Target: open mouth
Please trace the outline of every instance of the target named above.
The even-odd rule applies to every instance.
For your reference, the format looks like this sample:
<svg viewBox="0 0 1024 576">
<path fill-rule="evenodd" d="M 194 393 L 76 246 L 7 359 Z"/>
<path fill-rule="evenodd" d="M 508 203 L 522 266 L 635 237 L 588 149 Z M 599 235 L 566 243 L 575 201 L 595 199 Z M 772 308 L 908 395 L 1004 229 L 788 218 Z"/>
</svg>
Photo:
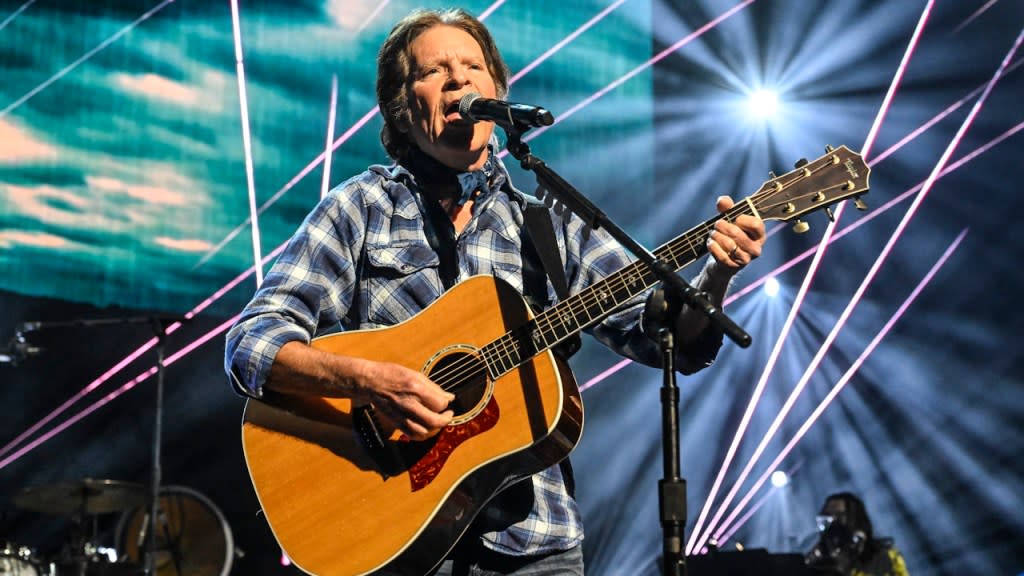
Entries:
<svg viewBox="0 0 1024 576">
<path fill-rule="evenodd" d="M 445 106 L 444 113 L 445 121 L 449 123 L 472 123 L 472 121 L 462 116 L 462 115 L 459 111 L 459 101 L 454 101 Z"/>
</svg>

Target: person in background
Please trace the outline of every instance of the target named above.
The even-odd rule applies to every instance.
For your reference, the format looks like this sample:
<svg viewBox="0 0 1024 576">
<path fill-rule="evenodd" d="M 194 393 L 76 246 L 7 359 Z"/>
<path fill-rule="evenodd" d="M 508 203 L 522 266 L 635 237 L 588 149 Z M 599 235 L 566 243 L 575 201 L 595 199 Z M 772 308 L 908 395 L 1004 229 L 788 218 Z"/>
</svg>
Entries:
<svg viewBox="0 0 1024 576">
<path fill-rule="evenodd" d="M 818 517 L 819 540 L 806 556 L 807 564 L 822 574 L 849 576 L 910 576 L 903 557 L 891 539 L 875 539 L 872 525 L 864 504 L 860 498 L 849 492 L 840 492 L 827 497 Z"/>
</svg>

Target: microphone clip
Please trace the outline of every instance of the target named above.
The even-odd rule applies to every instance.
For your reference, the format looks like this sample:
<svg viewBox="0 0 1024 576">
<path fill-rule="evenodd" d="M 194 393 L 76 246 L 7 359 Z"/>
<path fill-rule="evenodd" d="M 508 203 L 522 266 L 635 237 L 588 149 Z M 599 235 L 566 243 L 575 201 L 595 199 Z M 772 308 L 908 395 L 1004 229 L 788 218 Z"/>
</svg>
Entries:
<svg viewBox="0 0 1024 576">
<path fill-rule="evenodd" d="M 27 358 L 41 354 L 43 349 L 35 346 L 28 342 L 20 328 L 19 328 L 7 345 L 6 350 L 0 351 L 0 363 L 9 363 L 13 366 L 17 366 Z"/>
</svg>

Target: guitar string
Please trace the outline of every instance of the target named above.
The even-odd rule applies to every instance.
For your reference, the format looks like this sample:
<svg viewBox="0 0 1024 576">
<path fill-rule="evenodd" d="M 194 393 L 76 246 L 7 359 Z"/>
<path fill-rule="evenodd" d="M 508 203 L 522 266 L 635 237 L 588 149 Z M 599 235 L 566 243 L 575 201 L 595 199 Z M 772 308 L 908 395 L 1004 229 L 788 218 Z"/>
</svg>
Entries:
<svg viewBox="0 0 1024 576">
<path fill-rule="evenodd" d="M 606 282 L 600 282 L 590 287 L 565 303 L 567 309 L 557 306 L 542 312 L 528 322 L 480 349 L 482 354 L 479 362 L 472 353 L 447 366 L 432 377 L 447 390 L 457 388 L 466 378 L 479 378 L 482 365 L 486 373 L 488 365 L 487 356 L 495 356 L 502 361 L 502 372 L 496 378 L 508 371 L 504 366 L 507 359 L 513 368 L 522 363 L 527 358 L 512 358 L 512 353 L 523 352 L 523 347 L 515 345 L 512 333 L 539 334 L 543 340 L 543 346 L 534 346 L 533 354 L 549 348 L 563 338 L 574 333 L 594 319 L 589 313 L 595 303 L 601 310 L 603 316 L 607 310 L 599 304 L 625 288 L 627 296 L 621 300 L 613 299 L 613 309 L 637 295 L 655 282 L 645 272 L 639 275 L 627 273 L 630 268 L 634 268 L 638 261 L 625 267 Z M 746 199 L 717 217 L 701 224 L 665 246 L 659 258 L 671 258 L 673 268 L 678 269 L 677 258 L 687 252 L 694 252 L 695 259 L 703 255 L 697 246 L 707 247 L 694 236 L 705 237 L 717 221 L 727 217 L 734 220 L 737 216 L 749 213 Z M 774 195 L 821 170 L 838 164 L 831 154 L 816 161 L 820 166 L 808 165 L 773 180 L 778 186 L 770 187 L 766 186 L 748 198 L 755 204 L 763 197 Z M 629 295 L 626 278 L 643 281 L 644 287 Z M 814 192 L 794 198 L 802 198 L 847 185 L 842 183 L 820 189 Z M 570 318 L 577 327 L 565 330 L 565 336 L 558 337 L 558 325 L 568 329 L 570 323 L 566 318 Z M 795 199 L 791 197 L 787 201 L 761 207 L 764 212 Z M 579 322 L 577 317 L 580 312 L 588 312 L 586 322 Z M 557 315 L 562 317 L 561 323 L 554 322 Z M 527 330 L 532 322 L 534 329 Z M 574 306 L 582 309 L 574 312 Z M 786 181 L 787 176 L 793 176 Z"/>
<path fill-rule="evenodd" d="M 470 356 L 465 359 L 451 364 L 433 376 L 434 380 L 439 384 L 462 378 L 467 368 L 474 377 L 479 373 L 478 364 Z M 536 330 L 523 330 L 529 327 L 529 323 L 512 332 L 539 332 L 544 338 L 544 349 L 550 346 L 548 340 L 553 333 L 557 339 L 557 329 L 553 320 L 555 315 L 550 309 L 541 313 L 530 321 L 536 326 Z M 502 360 L 510 360 L 513 366 L 519 363 L 510 357 L 511 353 L 520 351 L 520 348 L 515 346 L 511 334 L 507 334 L 481 349 L 485 357 L 488 348 L 494 348 L 493 352 Z M 584 312 L 592 304 L 607 299 L 600 293 L 609 291 L 600 290 L 602 282 L 589 288 L 574 299 L 581 302 Z M 557 315 L 568 316 L 575 322 L 579 312 L 572 313 L 571 309 L 578 304 L 574 303 L 568 305 L 569 310 L 559 310 Z M 625 285 L 616 278 L 611 278 L 607 284 L 612 293 L 616 292 Z M 619 272 L 617 276 L 623 275 L 633 264 Z M 540 323 L 546 323 L 548 327 L 546 331 Z M 567 335 L 576 331 L 567 329 Z M 587 322 L 593 319 L 588 313 Z M 601 306 L 601 313 L 605 313 L 605 308 Z M 452 373 L 453 369 L 461 372 Z M 563 325 L 569 324 L 563 320 Z M 502 361 L 503 368 L 506 362 Z M 692 249 L 693 243 L 689 243 Z"/>
<path fill-rule="evenodd" d="M 625 268 L 607 283 L 609 291 L 596 289 L 602 287 L 600 282 L 579 295 L 578 301 L 569 305 L 569 310 L 558 310 L 556 315 L 551 308 L 531 320 L 535 326 L 535 330 L 528 330 L 530 323 L 520 327 L 512 332 L 539 333 L 545 342 L 533 352 L 546 349 L 558 341 L 558 331 L 553 319 L 557 315 L 563 316 L 562 327 L 570 324 L 563 318 L 567 316 L 577 323 L 577 328 L 565 330 L 566 336 L 577 331 L 579 327 L 594 319 L 588 312 L 586 322 L 580 323 L 576 317 L 579 313 L 569 311 L 575 306 L 583 304 L 583 313 L 626 287 L 625 278 L 633 276 L 625 273 L 632 265 Z M 443 381 L 446 390 L 455 388 L 468 378 L 480 378 L 481 366 L 487 367 L 487 348 L 494 348 L 494 352 L 502 361 L 503 373 L 507 371 L 504 366 L 506 360 L 514 367 L 522 363 L 524 358 L 512 359 L 512 353 L 524 351 L 522 347 L 515 346 L 510 332 L 482 349 L 483 355 L 479 362 L 474 355 L 467 354 L 465 358 L 448 366 L 433 377 L 440 385 Z M 673 267 L 679 268 L 676 260 L 681 253 L 693 252 L 696 258 L 703 254 L 695 248 L 702 242 L 693 240 L 693 236 L 704 236 L 718 220 L 728 217 L 734 218 L 747 212 L 744 202 L 710 222 L 706 222 L 665 246 L 663 257 L 671 257 Z M 612 298 L 615 308 L 647 288 L 654 280 L 650 279 L 643 288 L 625 298 L 619 300 Z M 777 194 L 780 190 L 776 189 L 751 196 L 751 200 L 771 194 Z M 781 186 L 787 187 L 808 176 L 801 174 Z M 822 189 L 827 190 L 844 185 L 840 184 Z M 645 273 L 639 280 L 648 280 Z M 602 315 L 607 311 L 599 305 Z M 543 328 L 542 323 L 547 323 L 547 329 Z M 551 337 L 555 338 L 554 342 L 548 342 Z"/>
<path fill-rule="evenodd" d="M 556 316 L 562 316 L 561 326 L 566 335 L 576 332 L 580 326 L 594 320 L 588 311 L 597 303 L 602 315 L 607 311 L 601 304 L 610 298 L 615 308 L 649 287 L 654 281 L 648 274 L 632 279 L 633 284 L 638 279 L 642 281 L 643 288 L 631 294 L 628 288 L 623 298 L 614 298 L 616 294 L 626 288 L 628 274 L 620 274 L 606 285 L 607 290 L 593 290 L 569 305 L 568 310 L 547 311 L 531 320 L 535 328 L 531 329 L 529 323 L 513 331 L 521 336 L 528 334 L 539 334 L 543 340 L 543 346 L 534 346 L 533 352 L 546 349 L 559 340 L 559 325 L 554 322 Z M 494 356 L 501 362 L 503 375 L 506 363 L 514 367 L 522 363 L 526 358 L 514 358 L 513 354 L 526 352 L 523 346 L 515 346 L 510 334 L 496 340 L 493 346 L 485 346 L 479 360 L 473 355 L 468 355 L 434 375 L 435 380 L 447 390 L 454 389 L 469 379 L 476 379 L 486 372 L 488 356 Z M 712 226 L 706 225 L 693 230 L 699 234 L 691 233 L 669 246 L 662 257 L 671 257 L 673 267 L 678 269 L 677 257 L 682 253 L 691 252 L 698 258 L 702 252 L 696 249 L 697 243 L 692 240 L 693 236 L 703 236 Z M 585 322 L 580 322 L 577 317 L 581 311 L 587 313 Z M 582 310 L 573 312 L 572 307 L 582 305 Z M 734 217 L 744 210 L 740 210 L 727 215 Z M 494 348 L 494 354 L 488 354 L 487 348 Z M 571 321 L 576 323 L 577 327 L 570 327 Z"/>
<path fill-rule="evenodd" d="M 549 310 L 543 312 L 530 321 L 535 325 L 535 330 L 528 330 L 529 323 L 516 329 L 512 332 L 540 333 L 544 340 L 544 346 L 538 349 L 547 349 L 550 345 L 549 340 L 552 335 L 557 339 L 557 329 L 553 319 L 557 315 L 563 316 L 563 327 L 570 323 L 564 319 L 566 315 L 579 326 L 594 319 L 588 312 L 586 322 L 580 324 L 577 319 L 579 312 L 570 311 L 577 303 L 568 305 L 569 310 L 559 310 L 556 314 Z M 479 378 L 480 364 L 470 354 L 466 357 L 447 366 L 431 377 L 446 390 L 456 387 L 467 378 Z M 634 267 L 630 264 L 608 282 L 607 290 L 600 290 L 601 283 L 595 285 L 577 297 L 584 312 L 594 304 L 608 299 L 607 293 L 612 296 L 625 286 L 624 281 L 620 280 L 628 268 Z M 521 347 L 515 346 L 511 334 L 506 334 L 494 342 L 494 352 L 502 362 L 503 369 L 507 359 L 512 366 L 522 363 L 523 357 L 517 360 L 511 357 L 512 353 L 522 351 Z M 486 357 L 488 348 L 493 346 L 487 345 L 480 350 Z M 614 307 L 619 305 L 627 299 L 620 302 L 613 298 Z M 600 306 L 602 316 L 606 311 L 605 306 Z M 568 329 L 566 335 L 573 333 L 577 329 Z M 695 243 L 689 241 L 689 252 Z M 543 328 L 542 323 L 547 323 L 547 329 Z"/>
<path fill-rule="evenodd" d="M 576 328 L 565 330 L 565 336 L 577 332 L 579 326 L 585 325 L 594 319 L 588 312 L 586 322 L 578 322 L 579 312 L 570 312 L 573 307 L 583 303 L 582 311 L 586 312 L 597 304 L 627 287 L 625 278 L 633 276 L 625 273 L 632 265 L 623 269 L 607 282 L 609 291 L 599 289 L 602 283 L 596 284 L 575 299 L 580 301 L 568 305 L 569 310 L 545 311 L 531 320 L 536 329 L 528 330 L 530 322 L 516 329 L 512 333 L 539 333 L 545 342 L 533 352 L 547 349 L 559 340 L 557 325 L 553 320 L 557 316 L 562 316 L 564 329 L 570 323 L 563 318 L 568 316 L 577 324 Z M 479 362 L 475 356 L 467 354 L 465 358 L 448 366 L 433 377 L 439 384 L 443 383 L 446 390 L 455 388 L 468 378 L 480 378 L 482 365 L 486 373 L 487 363 L 487 348 L 494 348 L 494 353 L 502 362 L 503 373 L 507 371 L 504 366 L 506 360 L 514 367 L 522 363 L 526 358 L 512 358 L 511 353 L 524 351 L 522 347 L 515 346 L 510 332 L 481 349 L 482 356 Z M 678 268 L 677 258 L 683 253 L 693 252 L 696 258 L 702 256 L 701 251 L 696 248 L 703 243 L 693 240 L 694 236 L 704 236 L 718 220 L 728 217 L 734 218 L 747 212 L 744 202 L 713 220 L 702 224 L 669 244 L 662 250 L 663 256 L 671 258 L 673 267 Z M 644 282 L 644 287 L 632 294 L 620 300 L 612 298 L 615 308 L 649 287 L 655 281 L 644 274 L 638 278 Z M 802 173 L 783 185 L 783 189 L 809 176 Z M 779 189 L 750 196 L 752 201 L 760 197 L 777 194 Z M 813 194 L 846 185 L 845 183 L 823 188 Z M 602 316 L 607 310 L 600 306 Z M 547 323 L 548 329 L 543 328 L 542 323 Z M 552 336 L 554 341 L 548 342 Z M 819 168 L 810 171 L 816 172 Z"/>
</svg>

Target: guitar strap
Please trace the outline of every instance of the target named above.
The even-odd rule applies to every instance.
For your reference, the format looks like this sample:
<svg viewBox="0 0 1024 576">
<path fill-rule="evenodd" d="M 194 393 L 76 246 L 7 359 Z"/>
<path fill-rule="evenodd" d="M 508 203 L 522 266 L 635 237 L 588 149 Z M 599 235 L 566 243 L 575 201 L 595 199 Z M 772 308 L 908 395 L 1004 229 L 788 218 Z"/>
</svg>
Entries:
<svg viewBox="0 0 1024 576">
<path fill-rule="evenodd" d="M 561 260 L 552 222 L 547 207 L 537 199 L 524 195 L 526 202 L 524 209 L 525 232 L 521 238 L 524 296 L 532 310 L 539 311 L 548 308 L 552 303 L 548 297 L 547 281 L 549 277 L 559 299 L 564 300 L 570 297 L 564 267 Z M 567 359 L 577 352 L 581 345 L 580 335 L 576 334 L 553 348 L 553 352 Z M 569 458 L 564 458 L 559 464 L 568 494 L 574 497 L 575 487 L 574 475 Z"/>
<path fill-rule="evenodd" d="M 522 235 L 522 249 L 524 296 L 533 310 L 540 311 L 549 307 L 552 303 L 548 297 L 546 280 L 550 279 L 556 294 L 561 301 L 570 297 L 564 267 L 561 260 L 552 222 L 547 207 L 540 201 L 525 195 L 526 201 L 524 212 L 524 221 L 527 234 Z M 576 334 L 553 349 L 567 359 L 578 351 L 581 345 L 580 335 Z"/>
</svg>

